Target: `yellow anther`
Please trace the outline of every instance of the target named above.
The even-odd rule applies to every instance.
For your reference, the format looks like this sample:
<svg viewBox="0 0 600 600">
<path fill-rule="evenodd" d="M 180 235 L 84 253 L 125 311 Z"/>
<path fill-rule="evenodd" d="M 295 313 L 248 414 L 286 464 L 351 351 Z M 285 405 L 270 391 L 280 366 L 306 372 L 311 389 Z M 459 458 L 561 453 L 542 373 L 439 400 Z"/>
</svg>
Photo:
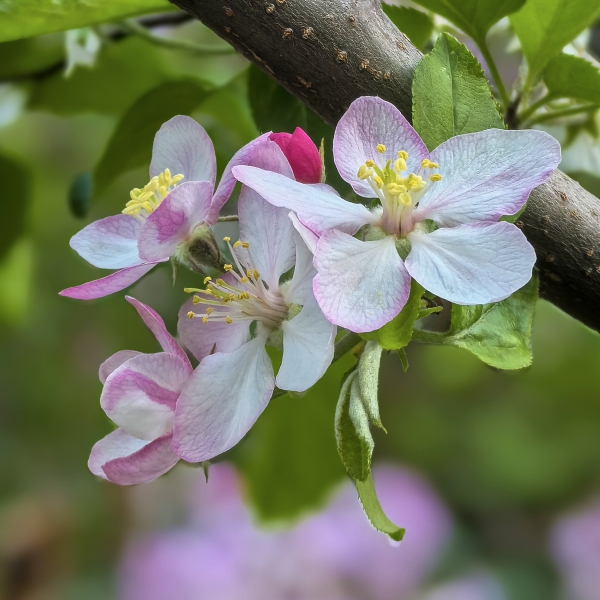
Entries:
<svg viewBox="0 0 600 600">
<path fill-rule="evenodd" d="M 232 270 L 233 266 L 230 264 L 225 264 L 223 267 L 225 272 L 228 272 Z"/>
<path fill-rule="evenodd" d="M 398 158 L 400 158 L 406 161 L 408 158 L 408 154 L 406 151 L 402 150 L 398 152 Z"/>
<path fill-rule="evenodd" d="M 223 241 L 227 242 L 231 242 L 230 241 L 231 238 L 227 236 L 223 238 Z"/>
<path fill-rule="evenodd" d="M 365 163 L 366 167 L 371 168 L 375 166 L 375 162 L 371 159 L 367 159 Z"/>
<path fill-rule="evenodd" d="M 379 176 L 375 175 L 374 177 L 373 175 L 373 179 L 379 188 L 380 188 L 383 186 L 383 182 L 381 178 Z"/>
<path fill-rule="evenodd" d="M 242 244 L 241 244 L 244 249 L 248 249 L 249 247 L 249 243 L 247 242 L 242 242 Z"/>
<path fill-rule="evenodd" d="M 382 144 L 378 144 L 376 147 L 377 153 L 378 151 L 381 155 L 382 154 L 386 152 L 386 146 Z"/>
<path fill-rule="evenodd" d="M 394 167 L 395 171 L 400 172 L 407 170 L 407 167 L 406 160 L 402 158 L 399 158 L 394 161 Z"/>
<path fill-rule="evenodd" d="M 187 314 L 187 316 L 189 319 L 193 319 L 194 317 L 195 316 L 193 311 L 189 311 Z"/>
<path fill-rule="evenodd" d="M 202 302 L 202 299 L 198 296 L 194 296 L 193 299 L 193 303 L 194 305 L 198 304 Z"/>
<path fill-rule="evenodd" d="M 243 283 L 247 283 L 249 281 L 247 276 L 246 278 L 245 276 L 243 277 L 242 277 L 240 281 Z"/>
<path fill-rule="evenodd" d="M 260 274 L 258 270 L 254 269 L 253 274 L 254 279 L 258 279 L 260 276 Z"/>
<path fill-rule="evenodd" d="M 228 295 L 228 300 L 231 301 L 235 300 L 236 298 L 235 294 L 232 293 Z"/>
<path fill-rule="evenodd" d="M 241 300 L 245 299 L 245 295 L 242 291 L 242 293 L 239 293 L 237 297 L 239 299 L 237 300 Z"/>
<path fill-rule="evenodd" d="M 206 310 L 206 314 L 209 315 L 213 312 L 214 312 L 214 309 L 212 307 L 208 307 Z"/>
<path fill-rule="evenodd" d="M 225 284 L 224 280 L 220 278 L 218 278 L 215 283 L 220 286 L 224 286 Z"/>
<path fill-rule="evenodd" d="M 204 323 L 204 324 L 208 323 L 208 316 L 206 315 L 205 314 L 202 318 L 202 323 Z"/>
<path fill-rule="evenodd" d="M 232 322 L 231 316 L 227 315 L 225 320 L 227 324 L 231 324 Z"/>
<path fill-rule="evenodd" d="M 251 270 L 247 270 L 246 273 L 246 274 L 248 278 L 252 278 L 253 274 Z"/>
<path fill-rule="evenodd" d="M 365 165 L 361 165 L 359 169 L 357 174 L 358 178 L 362 180 L 366 179 L 371 176 L 374 172 L 372 168 L 367 168 L 367 166 Z"/>
<path fill-rule="evenodd" d="M 236 241 L 233 245 L 234 248 L 236 248 L 242 245 L 242 243 L 239 239 L 238 241 Z"/>
<path fill-rule="evenodd" d="M 205 277 L 203 281 L 203 282 L 205 286 L 208 282 L 212 281 L 212 278 L 210 276 L 206 276 L 208 277 Z"/>
<path fill-rule="evenodd" d="M 440 181 L 442 180 L 442 176 L 439 174 L 434 174 L 429 177 L 430 181 L 435 182 Z"/>
<path fill-rule="evenodd" d="M 186 288 L 188 287 L 184 288 L 184 292 L 187 293 L 192 293 L 200 292 L 204 291 L 197 288 Z"/>
</svg>

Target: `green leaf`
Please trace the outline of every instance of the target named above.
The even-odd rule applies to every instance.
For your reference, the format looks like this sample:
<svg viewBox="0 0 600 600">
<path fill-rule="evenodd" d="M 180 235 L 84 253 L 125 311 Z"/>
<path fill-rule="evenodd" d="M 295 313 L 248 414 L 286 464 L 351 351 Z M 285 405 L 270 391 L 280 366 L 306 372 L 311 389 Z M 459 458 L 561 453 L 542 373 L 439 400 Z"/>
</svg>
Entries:
<svg viewBox="0 0 600 600">
<path fill-rule="evenodd" d="M 596 0 L 528 0 L 523 7 L 510 17 L 513 28 L 521 43 L 522 48 L 529 67 L 530 77 L 543 68 L 547 61 L 553 56 L 560 53 L 564 46 L 571 41 L 600 17 L 600 3 Z"/>
<path fill-rule="evenodd" d="M 68 204 L 72 214 L 78 218 L 82 218 L 86 216 L 90 208 L 93 194 L 93 182 L 91 173 L 86 172 L 76 176 L 71 185 L 68 195 Z"/>
<path fill-rule="evenodd" d="M 336 442 L 332 426 L 339 392 L 339 383 L 344 373 L 352 367 L 355 358 L 348 355 L 331 366 L 323 377 L 301 398 L 280 397 L 272 401 L 242 443 L 235 447 L 232 458 L 236 466 L 243 476 L 250 501 L 260 518 L 265 521 L 293 519 L 306 512 L 320 507 L 326 500 L 333 486 L 344 478 L 344 470 L 336 449 Z"/>
<path fill-rule="evenodd" d="M 101 159 L 94 170 L 94 194 L 97 196 L 119 175 L 150 161 L 153 139 L 160 126 L 175 115 L 189 114 L 211 93 L 196 80 L 182 80 L 162 84 L 145 94 L 123 115 L 107 145 Z"/>
<path fill-rule="evenodd" d="M 500 369 L 514 370 L 530 366 L 532 359 L 530 345 L 532 324 L 538 295 L 538 276 L 535 272 L 530 282 L 502 302 L 481 305 L 469 306 L 452 305 L 451 326 L 447 334 L 430 334 L 429 341 L 440 343 L 454 345 L 468 350 L 490 366 Z"/>
<path fill-rule="evenodd" d="M 40 35 L 46 33 L 78 28 L 99 23 L 119 20 L 146 13 L 167 11 L 175 8 L 166 0 L 106 0 L 91 2 L 87 0 L 64 0 L 60 2 L 53 0 L 0 0 L 0 13 L 2 17 L 2 26 L 0 30 L 0 42 Z"/>
<path fill-rule="evenodd" d="M 504 128 L 503 121 L 482 69 L 478 61 L 466 47 L 447 33 L 440 35 L 431 53 L 421 59 L 416 69 L 412 85 L 413 95 L 413 125 L 430 150 L 452 137 L 460 134 L 471 133 L 491 128 Z"/>
<path fill-rule="evenodd" d="M 3 182 L 3 199 L 0 203 L 0 260 L 5 256 L 13 244 L 24 233 L 29 198 L 31 193 L 31 176 L 28 168 L 20 161 L 4 155 L 0 155 L 0 178 Z"/>
<path fill-rule="evenodd" d="M 559 54 L 548 62 L 543 73 L 543 79 L 548 89 L 549 99 L 564 98 L 570 98 L 600 104 L 600 72 L 595 65 L 581 57 L 564 54 Z"/>
<path fill-rule="evenodd" d="M 374 441 L 369 429 L 369 419 L 360 395 L 357 379 L 358 375 L 356 371 L 352 371 L 342 385 L 335 415 L 335 431 L 338 453 L 347 472 L 354 480 L 363 481 L 370 475 L 372 454 L 374 449 Z"/>
<path fill-rule="evenodd" d="M 421 309 L 421 296 L 424 290 L 415 280 L 412 280 L 410 294 L 406 304 L 400 313 L 391 321 L 378 330 L 360 335 L 364 339 L 377 341 L 381 347 L 387 350 L 397 350 L 408 345 L 411 339 L 414 323 L 418 316 Z"/>
<path fill-rule="evenodd" d="M 415 0 L 416 3 L 442 16 L 447 19 L 478 42 L 483 41 L 490 27 L 504 17 L 520 9 L 526 0 Z"/>
<path fill-rule="evenodd" d="M 63 34 L 53 34 L 34 38 L 0 43 L 0 80 L 6 80 L 17 79 L 33 73 L 40 73 L 61 63 L 65 55 L 65 43 Z"/>
<path fill-rule="evenodd" d="M 434 23 L 428 15 L 421 11 L 408 7 L 390 5 L 382 2 L 382 7 L 384 12 L 397 28 L 405 34 L 415 46 L 422 49 L 430 39 L 432 35 L 434 27 Z"/>
<path fill-rule="evenodd" d="M 360 500 L 369 522 L 379 531 L 388 535 L 394 541 L 400 541 L 404 538 L 405 529 L 397 526 L 386 516 L 378 500 L 372 474 L 370 473 L 365 481 L 356 481 L 356 486 Z"/>
<path fill-rule="evenodd" d="M 250 105 L 257 128 L 262 132 L 270 131 L 279 132 L 293 132 L 297 126 L 306 130 L 307 124 L 306 108 L 301 102 L 276 82 L 270 78 L 255 66 L 251 66 L 249 71 L 248 90 Z"/>
<path fill-rule="evenodd" d="M 358 365 L 356 382 L 360 390 L 360 396 L 365 409 L 370 421 L 380 428 L 385 430 L 381 422 L 379 410 L 378 395 L 380 362 L 381 364 L 382 347 L 375 341 L 368 341 L 360 357 Z"/>
</svg>

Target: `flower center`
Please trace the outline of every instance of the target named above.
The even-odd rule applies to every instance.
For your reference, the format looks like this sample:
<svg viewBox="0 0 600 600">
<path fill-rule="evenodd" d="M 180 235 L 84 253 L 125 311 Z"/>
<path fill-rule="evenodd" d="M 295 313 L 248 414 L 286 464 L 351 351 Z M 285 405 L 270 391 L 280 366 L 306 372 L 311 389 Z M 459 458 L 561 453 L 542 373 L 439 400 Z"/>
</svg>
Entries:
<svg viewBox="0 0 600 600">
<path fill-rule="evenodd" d="M 412 214 L 414 208 L 421 198 L 434 183 L 442 179 L 441 174 L 432 172 L 438 168 L 438 164 L 425 159 L 421 162 L 419 173 L 409 173 L 407 167 L 408 152 L 402 150 L 397 153 L 397 157 L 393 162 L 390 158 L 383 167 L 379 167 L 373 159 L 368 159 L 359 169 L 357 175 L 360 179 L 368 182 L 380 201 L 383 210 L 381 222 L 381 227 L 389 234 L 404 237 L 414 229 Z M 378 144 L 374 150 L 383 155 L 386 151 L 386 147 L 382 144 Z"/>
<path fill-rule="evenodd" d="M 151 214 L 184 177 L 181 173 L 173 176 L 168 168 L 157 176 L 154 176 L 142 189 L 136 188 L 132 189 L 130 193 L 130 199 L 121 213 L 130 215 L 142 220 Z"/>
<path fill-rule="evenodd" d="M 269 289 L 262 280 L 253 262 L 248 242 L 238 241 L 231 246 L 229 237 L 225 237 L 233 258 L 235 265 L 228 264 L 224 265 L 225 272 L 232 274 L 236 281 L 232 285 L 219 278 L 213 281 L 211 277 L 204 278 L 206 289 L 186 288 L 185 291 L 195 293 L 193 304 L 206 306 L 204 314 L 198 314 L 193 311 L 187 313 L 188 318 L 199 318 L 205 323 L 218 321 L 229 324 L 241 321 L 259 321 L 270 329 L 275 329 L 287 318 L 289 309 L 284 301 L 279 289 Z"/>
</svg>

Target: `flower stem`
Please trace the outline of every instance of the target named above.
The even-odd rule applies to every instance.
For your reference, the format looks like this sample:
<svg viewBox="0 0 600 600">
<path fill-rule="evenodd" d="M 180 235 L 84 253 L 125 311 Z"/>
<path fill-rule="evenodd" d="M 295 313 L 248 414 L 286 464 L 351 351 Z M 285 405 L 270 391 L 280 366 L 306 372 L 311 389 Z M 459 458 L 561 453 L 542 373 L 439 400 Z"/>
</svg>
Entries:
<svg viewBox="0 0 600 600">
<path fill-rule="evenodd" d="M 518 118 L 521 123 L 525 122 L 535 111 L 543 106 L 552 100 L 553 98 L 550 94 L 546 94 L 546 95 L 525 109 L 519 114 Z"/>
<path fill-rule="evenodd" d="M 480 40 L 475 40 L 485 60 L 489 70 L 495 83 L 501 98 L 503 107 L 505 111 L 509 104 L 510 99 L 494 60 L 484 38 Z"/>
<path fill-rule="evenodd" d="M 546 113 L 533 118 L 526 124 L 530 127 L 535 124 L 540 123 L 559 118 L 569 116 L 580 114 L 585 112 L 589 112 L 598 108 L 598 105 L 594 104 L 589 104 L 581 106 L 568 108 Z"/>
<path fill-rule="evenodd" d="M 174 50 L 185 51 L 203 55 L 228 55 L 236 52 L 231 46 L 204 46 L 188 40 L 182 39 L 175 39 L 157 36 L 151 33 L 143 26 L 133 19 L 120 22 L 120 26 L 129 33 L 136 35 L 158 46 Z"/>
<path fill-rule="evenodd" d="M 239 221 L 239 219 L 238 215 L 229 215 L 225 216 L 221 216 L 218 218 L 218 222 L 235 222 Z"/>
</svg>

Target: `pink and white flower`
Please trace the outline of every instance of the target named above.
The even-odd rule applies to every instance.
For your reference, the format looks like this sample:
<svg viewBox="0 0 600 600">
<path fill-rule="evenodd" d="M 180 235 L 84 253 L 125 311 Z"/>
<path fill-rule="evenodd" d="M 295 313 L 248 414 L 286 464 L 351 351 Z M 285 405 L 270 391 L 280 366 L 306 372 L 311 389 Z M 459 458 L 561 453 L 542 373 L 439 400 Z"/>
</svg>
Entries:
<svg viewBox="0 0 600 600">
<path fill-rule="evenodd" d="M 192 367 L 186 354 L 166 329 L 163 321 L 154 310 L 133 298 L 127 297 L 162 347 L 163 353 L 145 354 L 127 350 L 116 353 L 100 366 L 99 377 L 104 386 L 100 401 L 105 413 L 120 427 L 95 444 L 92 450 L 88 465 L 95 475 L 122 485 L 130 485 L 152 480 L 170 470 L 179 460 L 171 448 L 173 421 L 177 400 L 182 389 L 192 373 Z"/>
<path fill-rule="evenodd" d="M 276 384 L 282 389 L 299 392 L 307 390 L 324 374 L 332 360 L 336 328 L 325 318 L 314 297 L 311 284 L 314 273 L 311 253 L 295 229 L 286 209 L 274 207 L 249 188 L 243 186 L 238 204 L 241 240 L 231 245 L 229 238 L 225 238 L 233 258 L 232 264 L 225 266 L 226 275 L 214 281 L 206 277 L 206 290 L 195 290 L 197 295 L 184 306 L 180 314 L 179 332 L 183 342 L 201 363 L 183 388 L 177 406 L 174 423 L 173 450 L 182 458 L 191 462 L 208 460 L 234 446 L 248 431 L 265 408 Z M 251 164 L 280 173 L 283 179 L 294 178 L 289 164 L 276 144 L 267 140 L 257 148 Z M 276 377 L 265 347 L 268 343 L 283 349 L 283 360 Z M 291 280 L 282 282 L 282 276 L 294 267 Z"/>
<path fill-rule="evenodd" d="M 290 164 L 296 180 L 302 183 L 313 184 L 321 182 L 323 169 L 321 157 L 317 148 L 312 140 L 301 128 L 297 127 L 293 134 L 284 132 L 270 134 L 269 139 L 277 144 L 281 149 Z"/>
<path fill-rule="evenodd" d="M 275 173 L 269 173 L 250 166 L 237 166 L 232 170 L 236 178 L 276 206 L 293 210 L 302 224 L 319 236 L 313 262 L 318 273 L 313 282 L 314 295 L 328 320 L 358 333 L 378 329 L 397 315 L 408 299 L 411 276 L 430 292 L 457 304 L 479 304 L 502 300 L 529 281 L 535 260 L 534 250 L 516 225 L 498 221 L 502 216 L 515 214 L 523 207 L 532 189 L 544 182 L 560 161 L 560 146 L 551 136 L 539 131 L 508 131 L 495 129 L 453 137 L 430 153 L 419 136 L 394 105 L 375 97 L 362 97 L 354 101 L 337 126 L 334 139 L 334 159 L 341 175 L 361 197 L 378 199 L 380 205 L 370 210 L 363 205 L 348 202 L 322 186 L 302 184 Z"/>
<path fill-rule="evenodd" d="M 216 162 L 213 144 L 205 130 L 194 120 L 186 116 L 176 116 L 164 124 L 155 136 L 150 169 L 150 182 L 141 189 L 135 188 L 122 214 L 101 219 L 87 226 L 71 238 L 70 246 L 95 267 L 118 270 L 106 277 L 64 290 L 61 295 L 84 300 L 102 297 L 126 288 L 147 273 L 156 265 L 173 257 L 193 268 L 202 266 L 204 260 L 218 261 L 218 251 L 212 244 L 211 226 L 217 222 L 219 212 L 233 191 L 236 181 L 232 174 L 232 166 L 246 162 L 255 143 L 267 138 L 269 134 L 265 134 L 239 150 L 229 162 L 215 192 Z"/>
</svg>

